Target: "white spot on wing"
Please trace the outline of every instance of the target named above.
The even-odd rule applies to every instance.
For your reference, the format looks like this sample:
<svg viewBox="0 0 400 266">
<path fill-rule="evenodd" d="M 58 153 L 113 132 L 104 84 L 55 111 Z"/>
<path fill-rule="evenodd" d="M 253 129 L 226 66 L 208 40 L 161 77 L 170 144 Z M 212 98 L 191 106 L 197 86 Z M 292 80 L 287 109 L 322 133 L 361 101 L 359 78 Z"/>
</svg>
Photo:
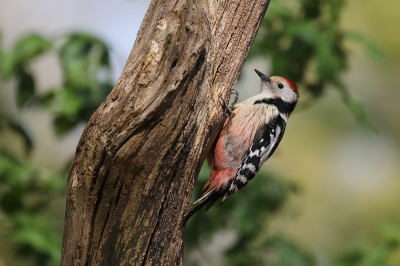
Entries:
<svg viewBox="0 0 400 266">
<path fill-rule="evenodd" d="M 236 185 L 233 183 L 230 185 L 230 189 L 228 190 L 235 192 L 238 190 Z"/>
<path fill-rule="evenodd" d="M 245 164 L 244 163 L 243 168 L 247 168 L 248 169 L 253 173 L 255 173 L 256 169 L 254 165 L 252 164 Z"/>
<path fill-rule="evenodd" d="M 242 182 L 240 183 L 246 184 L 248 181 L 246 177 L 242 175 L 238 175 L 237 177 L 238 181 Z"/>
<path fill-rule="evenodd" d="M 251 151 L 250 150 L 249 157 L 257 156 L 258 157 L 260 153 L 260 152 L 261 151 L 257 150 L 253 152 Z"/>
</svg>

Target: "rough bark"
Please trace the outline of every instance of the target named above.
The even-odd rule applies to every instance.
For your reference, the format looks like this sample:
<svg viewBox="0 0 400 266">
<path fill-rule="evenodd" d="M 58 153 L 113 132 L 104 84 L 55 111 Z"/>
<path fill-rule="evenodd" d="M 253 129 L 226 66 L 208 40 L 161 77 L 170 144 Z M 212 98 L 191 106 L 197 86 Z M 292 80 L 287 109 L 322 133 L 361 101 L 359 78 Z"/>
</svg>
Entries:
<svg viewBox="0 0 400 266">
<path fill-rule="evenodd" d="M 167 0 L 161 1 L 153 0 L 146 14 L 123 72 L 112 92 L 91 118 L 80 140 L 68 177 L 68 191 L 62 257 L 62 265 L 181 265 L 183 254 L 184 213 L 188 210 L 194 184 L 205 156 L 221 126 L 224 116 L 219 95 L 227 99 L 235 83 L 268 5 L 270 0 Z"/>
</svg>

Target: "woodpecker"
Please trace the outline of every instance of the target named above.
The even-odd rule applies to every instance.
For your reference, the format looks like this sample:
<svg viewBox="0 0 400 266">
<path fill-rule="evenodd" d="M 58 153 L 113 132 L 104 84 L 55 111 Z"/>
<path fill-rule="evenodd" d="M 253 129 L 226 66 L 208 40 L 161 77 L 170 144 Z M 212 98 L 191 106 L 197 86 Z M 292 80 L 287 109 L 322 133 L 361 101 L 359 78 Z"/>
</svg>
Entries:
<svg viewBox="0 0 400 266">
<path fill-rule="evenodd" d="M 204 188 L 206 191 L 201 198 L 194 202 L 186 216 L 186 220 L 197 211 L 205 206 L 205 212 L 214 204 L 217 199 L 223 197 L 218 209 L 223 202 L 232 194 L 239 190 L 252 180 L 261 167 L 264 162 L 270 158 L 278 146 L 283 136 L 286 126 L 288 118 L 296 106 L 299 96 L 298 90 L 296 84 L 285 78 L 277 76 L 273 76 L 269 77 L 255 69 L 255 71 L 261 79 L 261 90 L 259 94 L 244 101 L 228 109 L 227 113 L 229 117 L 227 117 L 212 149 L 208 155 L 207 160 L 211 170 L 210 177 Z"/>
</svg>

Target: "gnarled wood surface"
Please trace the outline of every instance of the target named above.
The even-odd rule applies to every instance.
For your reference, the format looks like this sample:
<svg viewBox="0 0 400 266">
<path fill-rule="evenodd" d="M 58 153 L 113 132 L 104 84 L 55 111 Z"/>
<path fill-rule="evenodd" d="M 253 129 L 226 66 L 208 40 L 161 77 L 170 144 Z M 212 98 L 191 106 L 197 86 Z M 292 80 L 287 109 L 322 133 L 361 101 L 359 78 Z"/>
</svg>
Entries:
<svg viewBox="0 0 400 266">
<path fill-rule="evenodd" d="M 184 214 L 189 205 L 194 184 L 206 154 L 221 127 L 224 116 L 218 96 L 229 97 L 270 0 L 153 0 L 146 14 L 123 72 L 112 92 L 91 118 L 79 142 L 68 179 L 68 195 L 61 265 L 181 265 L 183 252 Z"/>
</svg>

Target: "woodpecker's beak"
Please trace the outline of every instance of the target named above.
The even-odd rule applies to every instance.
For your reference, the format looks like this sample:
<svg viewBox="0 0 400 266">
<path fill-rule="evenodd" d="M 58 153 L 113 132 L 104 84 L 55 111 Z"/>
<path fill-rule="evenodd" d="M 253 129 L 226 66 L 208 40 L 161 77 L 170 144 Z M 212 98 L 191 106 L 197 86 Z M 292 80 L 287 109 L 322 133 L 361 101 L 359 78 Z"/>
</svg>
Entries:
<svg viewBox="0 0 400 266">
<path fill-rule="evenodd" d="M 270 78 L 264 74 L 259 71 L 255 69 L 254 69 L 255 71 L 262 80 L 269 83 L 271 82 Z"/>
</svg>

